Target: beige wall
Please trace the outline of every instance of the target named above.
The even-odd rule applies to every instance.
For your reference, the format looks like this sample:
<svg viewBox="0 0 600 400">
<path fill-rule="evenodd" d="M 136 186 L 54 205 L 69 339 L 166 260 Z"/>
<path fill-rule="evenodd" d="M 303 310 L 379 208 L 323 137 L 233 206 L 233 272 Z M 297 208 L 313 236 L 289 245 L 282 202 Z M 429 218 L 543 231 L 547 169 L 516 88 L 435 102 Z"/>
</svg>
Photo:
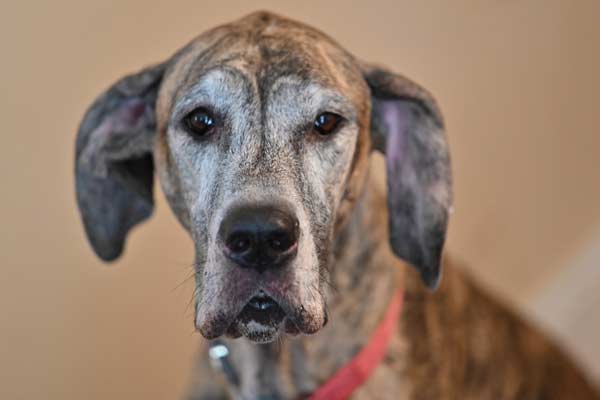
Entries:
<svg viewBox="0 0 600 400">
<path fill-rule="evenodd" d="M 73 138 L 81 115 L 94 97 L 119 76 L 166 57 L 199 32 L 258 8 L 272 9 L 322 28 L 362 58 L 385 63 L 420 82 L 436 94 L 446 116 L 455 169 L 456 209 L 450 229 L 449 251 L 469 266 L 490 287 L 520 306 L 569 268 L 569 261 L 600 224 L 600 193 L 597 159 L 600 140 L 597 124 L 600 60 L 598 51 L 600 3 L 595 1 L 370 1 L 353 2 L 269 1 L 253 2 L 222 0 L 217 2 L 128 0 L 87 2 L 63 0 L 50 2 L 3 2 L 0 6 L 0 112 L 3 131 L 0 152 L 2 195 L 0 239 L 0 399 L 93 399 L 172 398 L 183 391 L 198 342 L 188 305 L 192 291 L 190 276 L 191 245 L 172 217 L 160 193 L 155 217 L 131 235 L 125 257 L 107 268 L 96 259 L 84 239 L 75 206 L 72 177 Z M 600 283 L 586 287 L 595 293 Z"/>
</svg>

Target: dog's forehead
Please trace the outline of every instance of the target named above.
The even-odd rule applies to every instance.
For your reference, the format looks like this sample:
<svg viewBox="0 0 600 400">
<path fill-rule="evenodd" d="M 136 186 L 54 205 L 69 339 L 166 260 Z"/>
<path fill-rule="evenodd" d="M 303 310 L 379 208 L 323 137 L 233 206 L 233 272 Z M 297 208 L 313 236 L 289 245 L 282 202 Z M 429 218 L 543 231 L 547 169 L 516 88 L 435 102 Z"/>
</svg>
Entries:
<svg viewBox="0 0 600 400">
<path fill-rule="evenodd" d="M 190 91 L 208 72 L 217 68 L 227 69 L 244 78 L 253 84 L 257 93 L 268 93 L 275 83 L 286 77 L 293 77 L 295 81 L 305 82 L 307 87 L 312 84 L 334 89 L 349 100 L 358 109 L 364 108 L 363 102 L 368 92 L 357 64 L 353 57 L 334 41 L 320 31 L 306 25 L 266 12 L 258 12 L 227 25 L 215 28 L 199 36 L 175 56 L 169 72 L 166 77 L 161 92 L 169 94 L 168 98 L 160 101 L 171 103 L 161 109 L 171 109 L 176 101 Z"/>
</svg>

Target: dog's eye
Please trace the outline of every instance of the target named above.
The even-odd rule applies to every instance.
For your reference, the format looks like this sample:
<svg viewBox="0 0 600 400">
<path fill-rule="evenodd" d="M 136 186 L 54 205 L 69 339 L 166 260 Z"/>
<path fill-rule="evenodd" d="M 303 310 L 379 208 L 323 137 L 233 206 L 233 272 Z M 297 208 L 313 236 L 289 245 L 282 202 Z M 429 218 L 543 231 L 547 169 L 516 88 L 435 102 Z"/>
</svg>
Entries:
<svg viewBox="0 0 600 400">
<path fill-rule="evenodd" d="M 204 108 L 198 108 L 193 111 L 187 115 L 184 119 L 184 123 L 186 130 L 195 136 L 201 138 L 207 136 L 213 129 L 216 123 L 215 118 L 210 112 L 210 111 Z"/>
<path fill-rule="evenodd" d="M 317 116 L 317 117 L 314 121 L 314 130 L 320 135 L 325 136 L 330 135 L 336 131 L 343 119 L 341 116 L 330 112 L 325 112 Z"/>
</svg>

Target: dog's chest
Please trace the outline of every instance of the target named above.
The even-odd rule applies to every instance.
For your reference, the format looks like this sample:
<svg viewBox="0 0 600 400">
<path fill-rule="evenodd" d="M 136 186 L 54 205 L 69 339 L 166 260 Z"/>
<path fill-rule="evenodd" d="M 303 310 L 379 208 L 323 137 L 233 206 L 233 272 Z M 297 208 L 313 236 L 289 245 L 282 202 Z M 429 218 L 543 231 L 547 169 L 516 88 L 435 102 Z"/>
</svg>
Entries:
<svg viewBox="0 0 600 400">
<path fill-rule="evenodd" d="M 406 343 L 401 335 L 396 335 L 390 344 L 387 354 L 378 367 L 373 372 L 366 382 L 355 391 L 351 398 L 353 400 L 365 400 L 369 399 L 380 400 L 404 400 L 410 398 L 411 387 L 410 382 L 405 373 L 406 369 L 405 356 Z"/>
</svg>

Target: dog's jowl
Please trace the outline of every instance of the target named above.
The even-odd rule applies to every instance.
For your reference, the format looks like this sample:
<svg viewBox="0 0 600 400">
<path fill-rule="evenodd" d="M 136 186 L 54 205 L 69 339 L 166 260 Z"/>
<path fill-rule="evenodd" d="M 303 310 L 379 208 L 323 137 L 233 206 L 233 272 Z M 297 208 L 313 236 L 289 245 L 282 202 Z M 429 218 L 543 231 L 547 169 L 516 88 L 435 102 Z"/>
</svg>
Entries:
<svg viewBox="0 0 600 400">
<path fill-rule="evenodd" d="M 442 115 L 432 96 L 416 83 L 385 68 L 359 60 L 315 28 L 266 12 L 259 12 L 201 34 L 167 60 L 123 78 L 98 97 L 84 116 L 77 135 L 75 168 L 77 200 L 88 238 L 96 254 L 106 262 L 120 257 L 129 230 L 152 214 L 154 172 L 176 217 L 195 243 L 195 325 L 210 349 L 200 358 L 190 398 L 282 399 L 287 398 L 428 399 L 586 399 L 595 397 L 584 377 L 550 341 L 477 288 L 464 273 L 454 269 L 442 254 L 452 197 L 450 162 Z M 385 155 L 387 192 L 381 192 L 368 175 L 372 152 Z M 348 374 L 348 365 L 362 367 L 363 375 Z M 344 388 L 336 376 L 345 376 Z"/>
</svg>

